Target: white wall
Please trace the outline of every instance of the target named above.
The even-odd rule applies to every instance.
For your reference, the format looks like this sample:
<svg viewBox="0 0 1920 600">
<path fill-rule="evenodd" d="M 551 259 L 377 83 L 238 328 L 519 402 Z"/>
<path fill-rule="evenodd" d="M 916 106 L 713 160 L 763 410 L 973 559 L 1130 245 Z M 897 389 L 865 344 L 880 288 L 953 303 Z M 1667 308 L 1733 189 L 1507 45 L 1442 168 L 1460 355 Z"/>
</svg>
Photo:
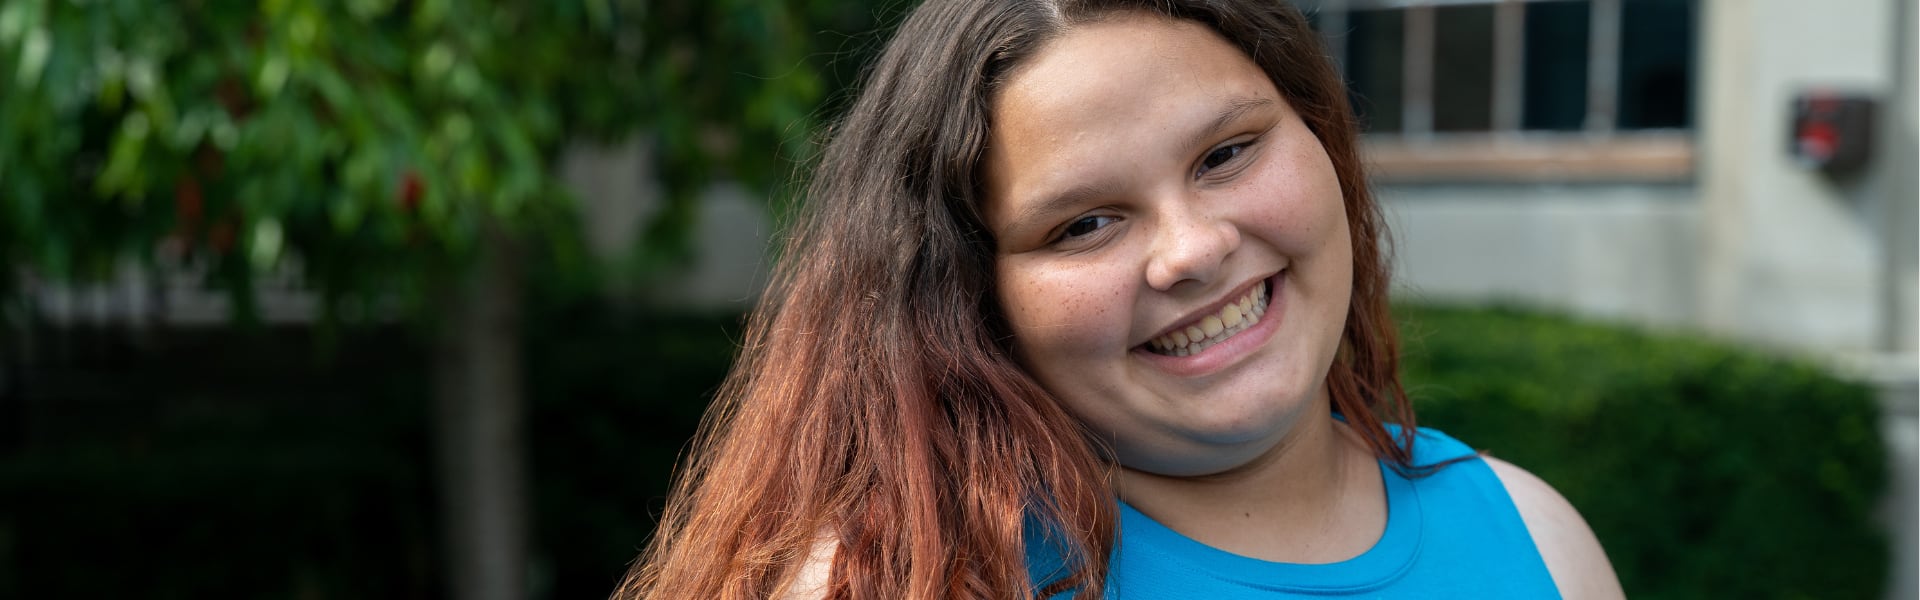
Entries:
<svg viewBox="0 0 1920 600">
<path fill-rule="evenodd" d="M 1487 185 L 1381 186 L 1376 192 L 1385 207 L 1396 243 L 1395 287 L 1398 299 L 1469 302 L 1492 300 L 1536 306 L 1649 325 L 1680 326 L 1695 322 L 1699 205 L 1691 185 Z"/>
<path fill-rule="evenodd" d="M 1701 67 L 1700 143 L 1703 258 L 1702 325 L 1740 337 L 1783 347 L 1826 352 L 1868 352 L 1884 344 L 1883 255 L 1875 202 L 1861 193 L 1870 178 L 1835 179 L 1793 164 L 1786 153 L 1790 102 L 1796 93 L 1815 88 L 1829 88 L 1885 97 L 1892 85 L 1893 2 L 1882 0 L 1706 0 Z"/>
</svg>

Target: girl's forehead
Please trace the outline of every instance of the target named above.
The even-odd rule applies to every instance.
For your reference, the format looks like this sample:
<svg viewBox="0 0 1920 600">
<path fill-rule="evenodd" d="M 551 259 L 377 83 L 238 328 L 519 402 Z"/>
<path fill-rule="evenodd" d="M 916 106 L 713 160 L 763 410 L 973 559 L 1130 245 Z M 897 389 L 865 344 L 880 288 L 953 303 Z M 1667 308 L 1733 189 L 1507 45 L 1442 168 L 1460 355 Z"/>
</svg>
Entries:
<svg viewBox="0 0 1920 600">
<path fill-rule="evenodd" d="M 1277 107 L 1283 103 L 1265 73 L 1238 49 L 1205 25 L 1150 15 L 1131 15 L 1073 27 L 1045 46 L 1009 77 L 993 103 L 993 130 L 985 167 L 989 218 L 1012 216 L 999 209 L 1073 195 L 1082 188 L 1113 187 L 1130 172 L 1152 167 L 1148 161 L 1184 156 L 1197 147 L 1219 141 L 1206 138 L 1245 107 Z"/>
<path fill-rule="evenodd" d="M 1226 62 L 1242 62 L 1251 65 L 1251 60 L 1211 29 L 1199 23 L 1140 13 L 1132 13 L 1074 26 L 1045 44 L 1011 73 L 1002 89 L 1025 96 L 1021 101 L 1032 102 L 1063 93 L 1074 93 L 1078 102 L 1099 96 L 1101 91 L 1124 92 L 1148 79 L 1175 78 L 1201 84 L 1210 71 L 1204 68 Z"/>
<path fill-rule="evenodd" d="M 1258 66 L 1235 46 L 1204 24 L 1143 13 L 1130 13 L 1073 27 L 1047 43 L 1014 70 L 997 91 L 992 106 L 995 142 L 1040 136 L 1027 141 L 1059 142 L 1059 136 L 1095 129 L 1145 125 L 1176 126 L 1194 113 L 1218 113 L 1217 107 L 1201 105 L 1231 102 L 1244 98 L 1277 97 L 1272 83 Z"/>
</svg>

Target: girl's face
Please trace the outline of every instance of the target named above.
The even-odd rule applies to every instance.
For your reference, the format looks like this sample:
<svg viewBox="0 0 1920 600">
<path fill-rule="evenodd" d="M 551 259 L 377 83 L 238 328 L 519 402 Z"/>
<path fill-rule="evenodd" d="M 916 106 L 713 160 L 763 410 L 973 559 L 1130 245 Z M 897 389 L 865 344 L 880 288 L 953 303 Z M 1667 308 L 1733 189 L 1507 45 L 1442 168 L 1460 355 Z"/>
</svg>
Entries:
<svg viewBox="0 0 1920 600">
<path fill-rule="evenodd" d="M 1076 415 L 1115 444 L 1118 461 L 1129 468 L 1166 475 L 1205 475 L 1239 467 L 1277 446 L 1301 419 L 1324 414 L 1328 396 L 1323 382 L 1337 350 L 1352 287 L 1351 246 L 1339 182 L 1322 146 L 1256 64 L 1204 25 L 1145 15 L 1122 15 L 1071 29 L 1014 70 L 992 105 L 993 132 L 983 172 L 985 218 L 997 241 L 998 299 L 1010 323 L 1020 362 Z"/>
</svg>

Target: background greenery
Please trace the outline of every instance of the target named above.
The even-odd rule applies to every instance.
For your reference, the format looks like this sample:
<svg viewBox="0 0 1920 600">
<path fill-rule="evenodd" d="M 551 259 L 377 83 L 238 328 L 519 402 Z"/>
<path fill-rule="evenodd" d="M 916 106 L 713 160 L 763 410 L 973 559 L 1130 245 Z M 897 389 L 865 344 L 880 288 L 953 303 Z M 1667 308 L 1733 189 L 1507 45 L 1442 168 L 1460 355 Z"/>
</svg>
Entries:
<svg viewBox="0 0 1920 600">
<path fill-rule="evenodd" d="M 297 331 L 177 339 L 161 350 L 93 349 L 89 360 L 47 384 L 29 416 L 29 443 L 0 457 L 0 597 L 95 597 L 404 598 L 438 596 L 423 406 L 406 336 L 361 331 L 336 361 L 314 363 Z M 1400 307 L 1409 342 L 1407 372 L 1422 421 L 1537 473 L 1561 490 L 1594 525 L 1632 598 L 1879 598 L 1888 551 L 1869 515 L 1884 469 L 1870 392 L 1809 367 L 1707 342 L 1503 309 Z M 597 302 L 543 301 L 529 320 L 528 353 L 535 505 L 535 598 L 604 597 L 644 540 L 665 494 L 668 473 L 732 355 L 738 320 L 734 315 L 664 317 L 612 311 Z M 106 372 L 153 393 L 134 396 L 76 382 Z M 355 372 L 398 373 L 371 387 Z"/>
<path fill-rule="evenodd" d="M 868 30 L 876 16 L 865 4 L 813 0 L 184 0 L 11 0 L 0 9 L 0 243 L 0 264 L 31 265 L 44 277 L 102 276 L 123 262 L 201 262 L 247 306 L 247 281 L 297 260 L 308 283 L 330 295 L 329 309 L 349 311 L 367 297 L 421 301 L 440 275 L 472 258 L 490 226 L 532 241 L 534 255 L 561 269 L 582 269 L 572 199 L 553 164 L 570 143 L 624 140 L 642 130 L 660 149 L 655 170 L 666 196 L 636 260 L 657 264 L 681 251 L 698 192 L 719 177 L 771 189 L 805 148 L 821 103 L 843 82 L 827 54 L 847 47 L 848 33 Z"/>
<path fill-rule="evenodd" d="M 1559 490 L 1589 519 L 1632 598 L 1880 598 L 1888 563 L 1886 540 L 1869 516 L 1884 486 L 1885 468 L 1877 404 L 1869 387 L 1842 381 L 1814 367 L 1679 335 L 1661 335 L 1511 309 L 1401 307 L 1402 329 L 1407 335 L 1405 374 L 1422 425 L 1435 427 L 1534 472 Z"/>
</svg>

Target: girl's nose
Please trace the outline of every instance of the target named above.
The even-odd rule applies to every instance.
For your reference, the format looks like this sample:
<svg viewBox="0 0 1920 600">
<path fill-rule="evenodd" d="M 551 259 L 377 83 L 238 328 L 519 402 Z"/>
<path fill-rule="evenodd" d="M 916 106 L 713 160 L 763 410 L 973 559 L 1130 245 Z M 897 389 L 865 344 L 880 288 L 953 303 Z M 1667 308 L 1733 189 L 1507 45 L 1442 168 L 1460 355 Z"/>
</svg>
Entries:
<svg viewBox="0 0 1920 600">
<path fill-rule="evenodd" d="M 1147 264 L 1146 281 L 1155 290 L 1170 291 L 1184 281 L 1207 283 L 1220 275 L 1219 271 L 1225 260 L 1241 244 L 1240 232 L 1230 220 L 1202 212 L 1192 196 L 1168 199 L 1167 206 L 1157 224 L 1155 239 Z"/>
</svg>

